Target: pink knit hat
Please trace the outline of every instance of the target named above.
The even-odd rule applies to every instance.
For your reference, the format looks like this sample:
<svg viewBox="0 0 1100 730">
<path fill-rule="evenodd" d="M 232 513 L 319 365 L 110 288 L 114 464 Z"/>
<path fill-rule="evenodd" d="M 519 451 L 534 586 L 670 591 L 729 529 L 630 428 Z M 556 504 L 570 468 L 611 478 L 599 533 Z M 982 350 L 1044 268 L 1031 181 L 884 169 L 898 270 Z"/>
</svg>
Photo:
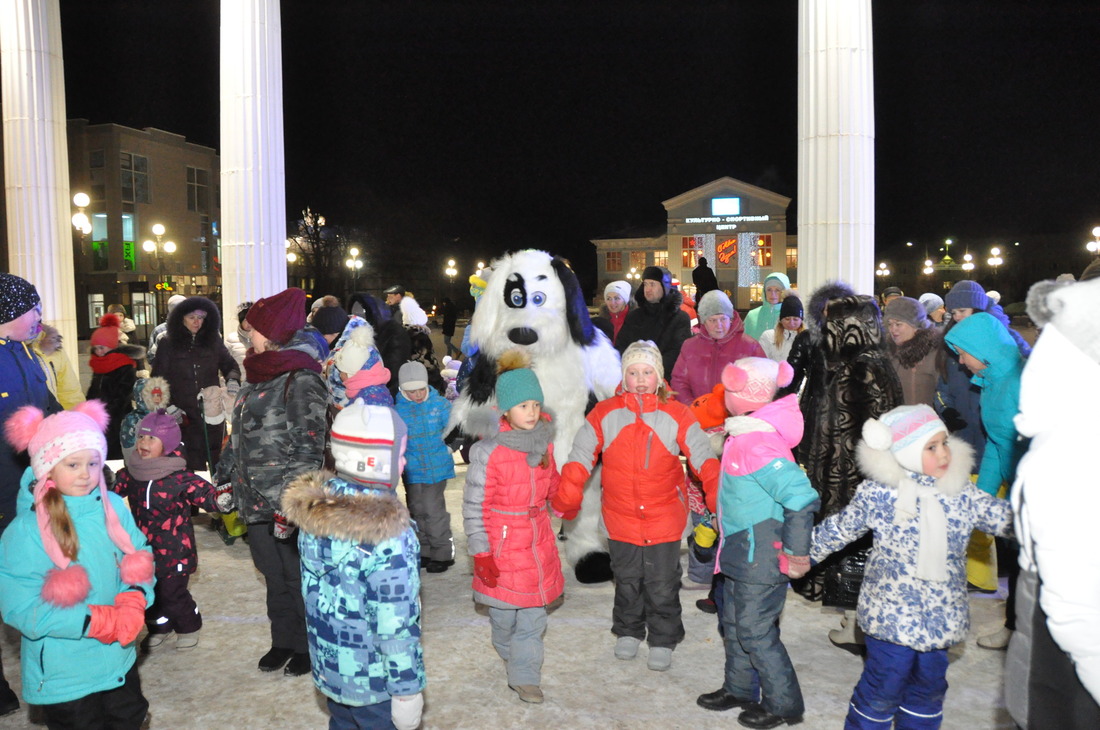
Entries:
<svg viewBox="0 0 1100 730">
<path fill-rule="evenodd" d="M 46 511 L 42 505 L 43 497 L 55 484 L 48 476 L 52 469 L 68 455 L 83 450 L 95 450 L 102 459 L 106 459 L 107 445 L 103 434 L 110 420 L 102 401 L 92 400 L 77 405 L 71 410 L 44 417 L 43 412 L 32 406 L 25 406 L 17 410 L 5 423 L 5 433 L 10 443 L 18 450 L 27 449 L 31 458 L 31 467 L 36 480 L 34 498 L 36 517 L 45 552 L 57 567 L 48 571 L 41 595 L 45 601 L 61 607 L 69 607 L 81 602 L 87 597 L 90 587 L 88 576 L 83 567 L 73 563 L 61 550 Z M 120 565 L 120 573 L 124 584 L 148 583 L 153 578 L 153 558 L 151 552 L 135 549 L 108 498 L 106 487 L 101 473 L 98 486 L 105 515 L 106 529 L 113 543 L 125 553 Z"/>
<path fill-rule="evenodd" d="M 729 412 L 734 415 L 740 415 L 754 411 L 772 401 L 778 388 L 789 385 L 793 378 L 793 370 L 787 362 L 777 362 L 768 358 L 754 357 L 746 357 L 726 365 L 722 373 L 721 380 L 725 390 L 724 401 Z"/>
</svg>

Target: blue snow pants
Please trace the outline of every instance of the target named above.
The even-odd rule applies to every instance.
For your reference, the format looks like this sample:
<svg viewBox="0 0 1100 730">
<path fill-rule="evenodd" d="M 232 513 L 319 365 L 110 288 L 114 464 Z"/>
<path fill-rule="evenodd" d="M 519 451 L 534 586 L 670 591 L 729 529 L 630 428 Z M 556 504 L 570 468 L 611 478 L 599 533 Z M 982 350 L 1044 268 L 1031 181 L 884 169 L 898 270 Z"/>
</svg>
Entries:
<svg viewBox="0 0 1100 730">
<path fill-rule="evenodd" d="M 947 650 L 920 651 L 888 642 L 866 635 L 866 659 L 862 675 L 854 690 L 845 724 L 845 730 L 882 730 L 892 726 L 900 730 L 929 730 L 941 727 L 943 702 L 947 689 L 946 673 L 948 666 Z"/>
</svg>

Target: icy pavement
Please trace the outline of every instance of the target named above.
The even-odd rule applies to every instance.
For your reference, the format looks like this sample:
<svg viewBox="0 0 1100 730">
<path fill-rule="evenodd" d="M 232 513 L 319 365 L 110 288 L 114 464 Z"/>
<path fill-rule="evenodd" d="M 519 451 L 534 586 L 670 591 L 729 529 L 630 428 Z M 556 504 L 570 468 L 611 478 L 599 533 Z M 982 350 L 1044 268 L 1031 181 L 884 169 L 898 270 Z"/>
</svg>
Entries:
<svg viewBox="0 0 1100 730">
<path fill-rule="evenodd" d="M 612 585 L 582 586 L 567 569 L 565 601 L 549 618 L 542 685 L 546 704 L 526 705 L 507 686 L 503 664 L 491 646 L 488 618 L 476 610 L 470 596 L 471 571 L 461 527 L 461 496 L 465 467 L 460 466 L 446 493 L 458 550 L 458 564 L 442 575 L 422 573 L 423 641 L 428 681 L 423 727 L 444 729 L 529 728 L 603 728 L 607 729 L 737 727 L 735 710 L 719 714 L 696 707 L 695 697 L 722 686 L 723 651 L 714 616 L 699 612 L 694 604 L 705 592 L 685 589 L 681 593 L 687 638 L 675 651 L 671 670 L 661 673 L 647 670 L 645 646 L 634 661 L 615 660 L 610 624 Z M 150 702 L 154 728 L 194 728 L 228 730 L 235 728 L 323 728 L 328 725 L 324 702 L 309 678 L 259 673 L 255 663 L 270 646 L 262 579 L 252 565 L 247 544 L 225 545 L 207 525 L 207 516 L 196 517 L 201 569 L 190 583 L 206 622 L 198 648 L 177 652 L 172 640 L 139 662 L 143 689 Z M 861 672 L 861 659 L 831 646 L 825 634 L 839 625 L 839 612 L 809 603 L 791 591 L 782 621 L 783 638 L 798 671 L 807 709 L 802 729 L 841 728 L 850 693 Z M 987 596 L 971 594 L 972 628 L 968 641 L 952 649 L 944 727 L 974 730 L 1015 727 L 1003 707 L 1002 684 L 1004 653 L 977 648 L 974 637 L 998 628 L 1003 614 L 1003 593 Z M 7 678 L 19 693 L 18 635 L 6 626 L 1 641 Z M 0 719 L 0 728 L 32 728 L 25 705 L 18 713 Z"/>
</svg>

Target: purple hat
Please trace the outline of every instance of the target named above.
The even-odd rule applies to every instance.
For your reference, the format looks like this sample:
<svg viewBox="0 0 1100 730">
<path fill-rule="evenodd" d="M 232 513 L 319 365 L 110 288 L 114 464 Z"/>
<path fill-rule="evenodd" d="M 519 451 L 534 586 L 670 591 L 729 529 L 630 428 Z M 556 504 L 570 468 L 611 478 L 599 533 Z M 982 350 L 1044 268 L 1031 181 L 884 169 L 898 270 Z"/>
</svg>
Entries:
<svg viewBox="0 0 1100 730">
<path fill-rule="evenodd" d="M 172 453 L 179 447 L 181 441 L 181 432 L 176 420 L 162 409 L 158 409 L 144 417 L 138 427 L 137 436 L 151 436 L 159 439 L 163 443 L 165 456 Z"/>
</svg>

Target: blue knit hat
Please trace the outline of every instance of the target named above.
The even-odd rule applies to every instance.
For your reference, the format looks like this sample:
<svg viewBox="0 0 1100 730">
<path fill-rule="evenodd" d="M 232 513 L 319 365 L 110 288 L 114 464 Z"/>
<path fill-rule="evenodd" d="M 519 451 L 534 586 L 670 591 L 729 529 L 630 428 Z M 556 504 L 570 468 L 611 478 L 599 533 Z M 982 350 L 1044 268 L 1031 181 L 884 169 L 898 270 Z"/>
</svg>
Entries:
<svg viewBox="0 0 1100 730">
<path fill-rule="evenodd" d="M 961 280 L 955 284 L 945 297 L 945 306 L 950 311 L 961 308 L 968 308 L 978 311 L 985 311 L 989 305 L 989 299 L 981 285 L 971 280 Z"/>
<path fill-rule="evenodd" d="M 517 368 L 506 372 L 499 376 L 496 387 L 497 400 L 500 411 L 504 412 L 528 400 L 535 400 L 541 404 L 544 400 L 544 396 L 536 374 L 530 368 Z"/>
</svg>

